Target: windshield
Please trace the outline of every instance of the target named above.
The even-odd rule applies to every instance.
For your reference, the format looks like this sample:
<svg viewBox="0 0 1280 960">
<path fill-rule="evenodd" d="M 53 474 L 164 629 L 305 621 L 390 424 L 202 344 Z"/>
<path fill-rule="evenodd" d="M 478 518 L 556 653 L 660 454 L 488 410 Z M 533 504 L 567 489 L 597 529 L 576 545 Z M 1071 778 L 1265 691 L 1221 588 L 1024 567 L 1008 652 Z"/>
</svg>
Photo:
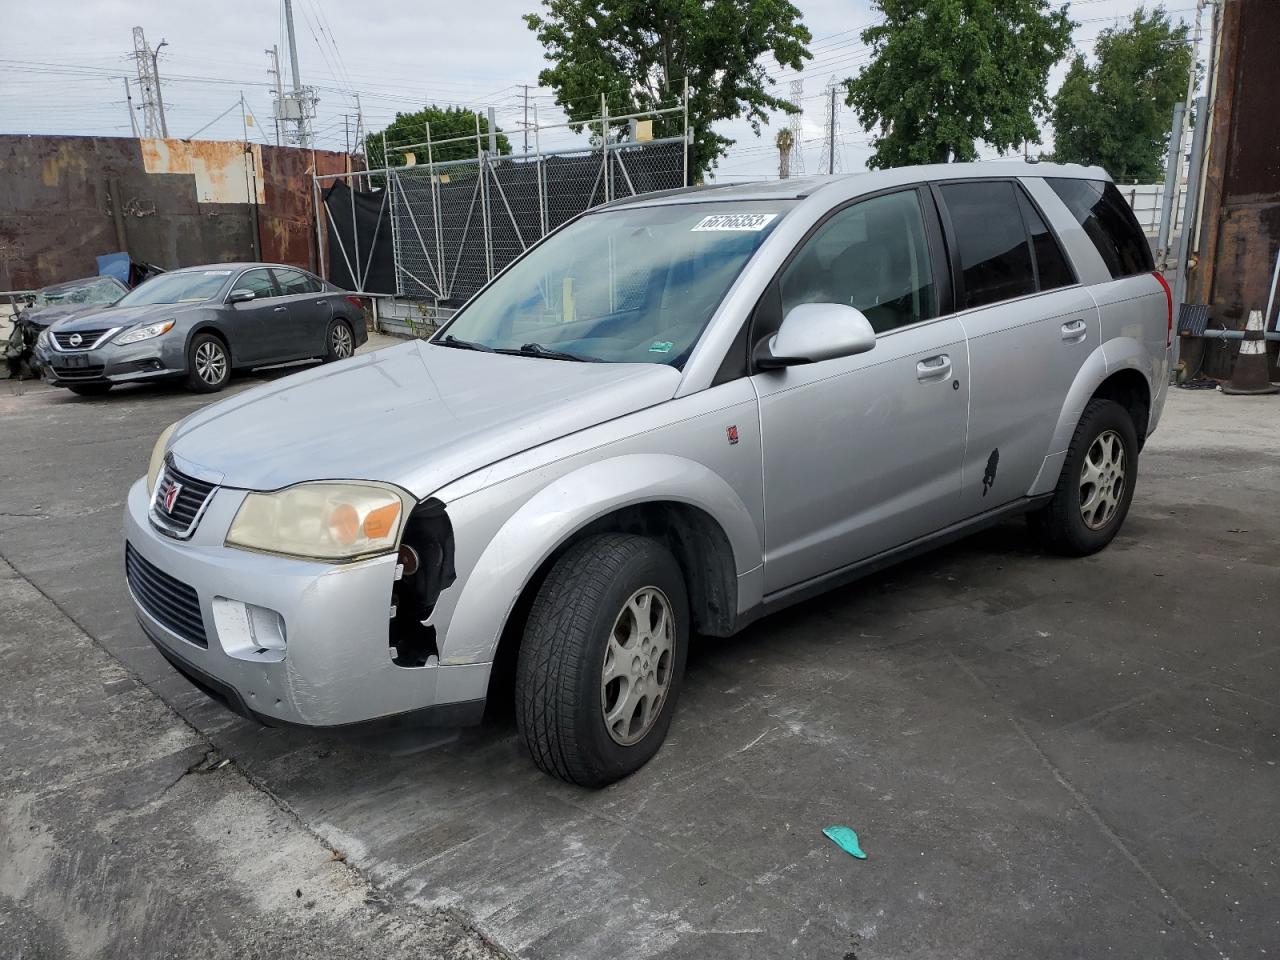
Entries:
<svg viewBox="0 0 1280 960">
<path fill-rule="evenodd" d="M 33 307 L 70 304 L 111 305 L 120 300 L 125 291 L 116 280 L 106 277 L 89 279 L 77 285 L 62 284 L 57 287 L 36 292 Z"/>
<path fill-rule="evenodd" d="M 232 274 L 233 270 L 207 270 L 163 274 L 146 281 L 129 293 L 119 302 L 119 306 L 128 306 L 198 302 L 210 299 L 217 294 Z"/>
<path fill-rule="evenodd" d="M 646 362 L 682 366 L 732 282 L 793 202 L 741 202 L 695 203 L 611 210 L 590 214 L 556 234 L 512 266 L 462 312 L 433 342 L 443 346 L 459 346 L 613 362 Z"/>
</svg>

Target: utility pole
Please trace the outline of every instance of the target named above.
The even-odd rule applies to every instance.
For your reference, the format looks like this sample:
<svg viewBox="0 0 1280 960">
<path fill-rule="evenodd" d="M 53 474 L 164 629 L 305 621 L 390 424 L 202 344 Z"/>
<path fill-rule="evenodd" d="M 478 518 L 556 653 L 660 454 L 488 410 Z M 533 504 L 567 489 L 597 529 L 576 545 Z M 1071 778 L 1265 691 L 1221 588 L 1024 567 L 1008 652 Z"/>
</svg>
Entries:
<svg viewBox="0 0 1280 960">
<path fill-rule="evenodd" d="M 826 107 L 826 132 L 828 159 L 828 174 L 835 174 L 837 166 L 835 144 L 838 126 L 838 115 L 837 96 L 838 84 L 833 76 L 827 83 L 828 101 Z"/>
<path fill-rule="evenodd" d="M 523 84 L 523 121 L 522 125 L 524 132 L 523 154 L 528 154 L 528 129 L 529 85 Z"/>
<path fill-rule="evenodd" d="M 162 138 L 168 139 L 168 133 L 162 95 L 162 88 L 158 68 L 158 57 L 160 49 L 168 43 L 163 37 L 161 43 L 152 51 L 152 71 L 155 81 L 156 99 L 158 108 Z"/>
<path fill-rule="evenodd" d="M 292 82 L 292 90 L 287 97 L 282 94 L 277 104 L 277 115 L 295 123 L 296 139 L 298 146 L 306 148 L 311 146 L 311 132 L 309 120 L 314 114 L 314 105 L 316 98 L 312 89 L 303 87 L 300 78 L 300 69 L 296 46 L 296 40 L 292 0 L 283 0 L 283 6 L 289 52 Z"/>
<path fill-rule="evenodd" d="M 272 79 L 275 108 L 273 112 L 274 116 L 275 138 L 276 147 L 280 145 L 280 105 L 283 101 L 284 94 L 283 90 L 279 63 L 278 46 L 274 46 L 265 50 L 269 60 L 268 74 Z"/>
<path fill-rule="evenodd" d="M 134 138 L 139 138 L 140 135 L 130 90 L 128 78 L 122 78 L 124 83 L 127 107 L 129 114 L 132 132 Z"/>
</svg>

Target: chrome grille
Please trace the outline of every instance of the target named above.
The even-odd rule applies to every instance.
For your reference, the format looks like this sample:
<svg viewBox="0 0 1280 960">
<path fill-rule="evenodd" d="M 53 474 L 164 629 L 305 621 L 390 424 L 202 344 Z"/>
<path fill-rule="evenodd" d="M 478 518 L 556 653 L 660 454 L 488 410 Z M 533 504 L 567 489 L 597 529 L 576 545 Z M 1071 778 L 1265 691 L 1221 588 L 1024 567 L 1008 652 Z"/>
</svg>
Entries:
<svg viewBox="0 0 1280 960">
<path fill-rule="evenodd" d="M 217 488 L 216 484 L 194 478 L 179 471 L 170 464 L 166 464 L 157 480 L 151 503 L 150 516 L 154 525 L 166 534 L 184 539 L 194 531 L 209 499 Z"/>
<path fill-rule="evenodd" d="M 110 327 L 88 330 L 52 331 L 51 334 L 57 346 L 63 350 L 86 350 L 92 348 L 103 335 L 109 332 Z"/>
<path fill-rule="evenodd" d="M 208 644 L 198 595 L 192 587 L 163 572 L 140 555 L 130 544 L 126 542 L 126 575 L 129 586 L 138 603 L 151 617 L 188 642 L 207 648 Z"/>
</svg>

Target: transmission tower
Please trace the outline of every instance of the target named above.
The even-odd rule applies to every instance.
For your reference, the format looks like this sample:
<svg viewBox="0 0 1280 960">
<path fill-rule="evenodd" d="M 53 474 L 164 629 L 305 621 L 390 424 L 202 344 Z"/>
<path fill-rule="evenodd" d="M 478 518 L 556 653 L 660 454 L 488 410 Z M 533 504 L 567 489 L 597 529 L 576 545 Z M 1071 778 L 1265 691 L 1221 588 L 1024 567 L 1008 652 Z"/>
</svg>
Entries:
<svg viewBox="0 0 1280 960">
<path fill-rule="evenodd" d="M 824 149 L 825 153 L 824 164 L 827 173 L 843 172 L 842 151 L 836 148 L 840 138 L 838 91 L 840 84 L 833 75 L 828 81 L 824 90 L 825 98 Z"/>
<path fill-rule="evenodd" d="M 137 80 L 141 98 L 141 109 L 143 116 L 143 136 L 147 138 L 167 137 L 167 127 L 159 81 L 157 65 L 158 47 L 154 51 L 147 42 L 142 26 L 135 26 L 133 30 L 134 50 L 132 57 L 136 62 Z M 166 45 L 163 40 L 160 46 Z"/>
<path fill-rule="evenodd" d="M 788 160 L 789 176 L 799 176 L 805 174 L 803 158 L 803 79 L 798 78 L 791 81 L 790 88 L 790 101 L 797 108 L 796 112 L 791 114 L 789 120 L 789 128 L 791 135 L 791 143 Z"/>
</svg>

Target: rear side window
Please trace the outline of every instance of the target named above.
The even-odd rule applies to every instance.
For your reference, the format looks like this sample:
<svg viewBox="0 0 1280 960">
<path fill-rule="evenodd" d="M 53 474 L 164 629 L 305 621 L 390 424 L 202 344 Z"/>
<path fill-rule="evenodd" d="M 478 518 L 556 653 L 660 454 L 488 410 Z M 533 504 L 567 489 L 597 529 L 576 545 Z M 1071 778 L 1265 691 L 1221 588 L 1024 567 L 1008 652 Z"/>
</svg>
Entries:
<svg viewBox="0 0 1280 960">
<path fill-rule="evenodd" d="M 1057 241 L 1034 206 L 1022 190 L 1018 190 L 1019 205 L 1032 243 L 1039 289 L 1044 291 L 1074 284 L 1076 280 L 1074 272 Z"/>
<path fill-rule="evenodd" d="M 274 271 L 284 295 L 294 295 L 314 293 L 320 290 L 318 280 L 300 271 L 294 270 L 284 270 L 278 269 Z"/>
<path fill-rule="evenodd" d="M 1154 264 L 1150 247 L 1131 209 L 1115 186 L 1110 182 L 1063 178 L 1045 178 L 1048 184 L 1065 204 L 1098 250 L 1113 278 L 1153 272 Z"/>
<path fill-rule="evenodd" d="M 961 272 L 960 309 L 967 309 L 1035 293 L 1037 288 L 1031 249 L 1013 184 L 1006 181 L 944 183 L 940 188 L 954 231 Z"/>
</svg>

